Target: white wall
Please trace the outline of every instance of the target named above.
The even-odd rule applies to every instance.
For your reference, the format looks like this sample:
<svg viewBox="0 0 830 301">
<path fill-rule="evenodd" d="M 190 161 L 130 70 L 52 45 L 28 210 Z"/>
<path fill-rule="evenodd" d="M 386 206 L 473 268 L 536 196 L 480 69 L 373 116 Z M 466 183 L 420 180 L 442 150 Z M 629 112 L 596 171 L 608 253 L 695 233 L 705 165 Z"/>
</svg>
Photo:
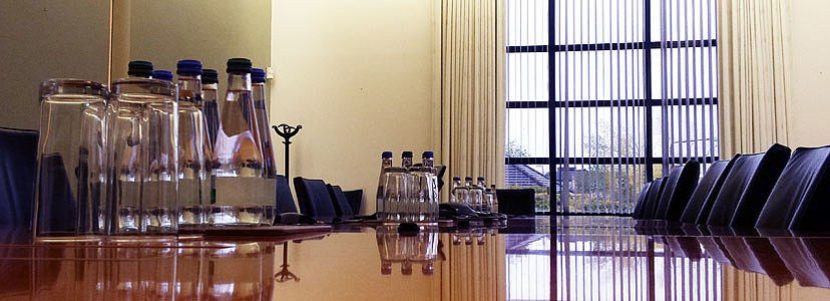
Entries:
<svg viewBox="0 0 830 301">
<path fill-rule="evenodd" d="M 109 0 L 59 1 L 51 0 L 33 1 L 13 0 L 15 1 L 0 1 L 0 71 L 0 126 L 17 128 L 38 129 L 39 112 L 38 89 L 40 82 L 48 78 L 69 77 L 89 79 L 106 83 L 108 70 L 109 33 Z"/>
<path fill-rule="evenodd" d="M 299 176 L 323 179 L 347 189 L 364 189 L 364 212 L 373 213 L 375 209 L 374 199 L 380 162 L 380 153 L 384 150 L 394 150 L 397 164 L 402 150 L 411 150 L 419 154 L 433 145 L 432 101 L 433 63 L 433 1 L 418 0 L 380 1 L 351 0 L 346 1 L 274 0 L 272 61 L 276 76 L 271 95 L 271 123 L 303 124 L 303 128 L 291 147 L 291 177 Z M 276 139 L 278 172 L 283 173 L 283 145 Z"/>
<path fill-rule="evenodd" d="M 790 91 L 791 101 L 788 107 L 790 142 L 791 146 L 813 146 L 830 144 L 830 50 L 830 34 L 830 23 L 827 18 L 830 14 L 830 1 L 822 0 L 790 0 L 790 7 L 789 30 L 791 41 L 790 47 L 791 67 Z"/>
</svg>

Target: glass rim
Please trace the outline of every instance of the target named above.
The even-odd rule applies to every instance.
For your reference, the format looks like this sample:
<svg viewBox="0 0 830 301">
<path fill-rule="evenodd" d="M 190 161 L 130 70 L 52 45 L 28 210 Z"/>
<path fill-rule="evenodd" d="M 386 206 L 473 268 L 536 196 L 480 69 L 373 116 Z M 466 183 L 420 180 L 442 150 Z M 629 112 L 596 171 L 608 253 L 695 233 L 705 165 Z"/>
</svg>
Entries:
<svg viewBox="0 0 830 301">
<path fill-rule="evenodd" d="M 105 99 L 110 95 L 106 85 L 95 81 L 85 79 L 73 78 L 51 78 L 41 82 L 39 94 L 41 99 L 47 96 L 58 95 L 62 94 L 89 95 L 98 96 Z"/>
<path fill-rule="evenodd" d="M 111 85 L 111 95 L 118 95 L 117 88 L 118 86 L 127 85 L 145 85 L 150 87 L 149 93 L 153 94 L 176 97 L 177 84 L 171 81 L 156 79 L 136 77 L 128 77 L 114 80 Z"/>
</svg>

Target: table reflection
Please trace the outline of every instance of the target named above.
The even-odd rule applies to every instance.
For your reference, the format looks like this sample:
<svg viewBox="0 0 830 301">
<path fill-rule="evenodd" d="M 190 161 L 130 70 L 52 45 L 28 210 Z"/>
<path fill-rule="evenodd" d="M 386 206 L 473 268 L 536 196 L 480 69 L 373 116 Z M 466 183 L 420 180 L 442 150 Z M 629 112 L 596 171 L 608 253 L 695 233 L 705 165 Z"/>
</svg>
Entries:
<svg viewBox="0 0 830 301">
<path fill-rule="evenodd" d="M 58 300 L 70 297 L 80 300 L 114 300 L 137 299 L 167 300 L 178 299 L 192 300 L 205 299 L 271 300 L 273 289 L 274 246 L 270 243 L 247 243 L 218 245 L 214 243 L 195 242 L 191 243 L 166 243 L 114 245 L 110 244 L 103 246 L 50 244 L 0 249 L 4 258 L 0 262 L 0 297 L 25 297 L 36 300 Z"/>
<path fill-rule="evenodd" d="M 830 300 L 830 255 L 826 251 L 830 245 L 830 237 L 761 236 L 756 233 L 750 234 L 731 231 L 726 235 L 658 223 L 647 224 L 620 217 L 568 217 L 559 219 L 556 230 L 556 272 L 553 289 L 556 299 L 565 300 L 749 300 Z M 512 292 L 508 286 L 508 299 L 532 299 L 542 294 L 529 289 Z M 530 251 L 512 251 L 508 243 L 508 256 L 526 256 L 534 253 Z M 508 282 L 514 273 L 508 269 Z"/>
</svg>

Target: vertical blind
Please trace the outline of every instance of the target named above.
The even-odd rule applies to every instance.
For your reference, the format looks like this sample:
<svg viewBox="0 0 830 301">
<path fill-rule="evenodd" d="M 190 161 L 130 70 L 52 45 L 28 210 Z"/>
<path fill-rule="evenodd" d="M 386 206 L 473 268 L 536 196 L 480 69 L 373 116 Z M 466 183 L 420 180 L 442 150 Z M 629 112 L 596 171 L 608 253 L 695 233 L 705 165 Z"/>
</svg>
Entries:
<svg viewBox="0 0 830 301">
<path fill-rule="evenodd" d="M 668 174 L 672 168 L 689 160 L 696 160 L 706 166 L 718 159 L 717 56 L 717 0 L 508 0 L 505 13 L 507 49 L 506 76 L 506 155 L 505 182 L 508 187 L 533 187 L 537 189 L 537 211 L 553 211 L 566 214 L 629 214 L 633 209 L 636 197 L 644 183 Z"/>
</svg>

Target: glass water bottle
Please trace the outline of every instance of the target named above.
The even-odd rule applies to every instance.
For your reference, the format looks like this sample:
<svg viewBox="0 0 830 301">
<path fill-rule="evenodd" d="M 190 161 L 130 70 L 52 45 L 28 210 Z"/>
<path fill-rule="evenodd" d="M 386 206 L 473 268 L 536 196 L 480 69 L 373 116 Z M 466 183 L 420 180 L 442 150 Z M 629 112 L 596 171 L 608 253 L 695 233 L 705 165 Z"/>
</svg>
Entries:
<svg viewBox="0 0 830 301">
<path fill-rule="evenodd" d="M 180 60 L 177 64 L 178 85 L 179 143 L 179 169 L 178 174 L 179 184 L 178 195 L 179 213 L 178 220 L 180 225 L 193 226 L 203 225 L 206 221 L 206 212 L 205 205 L 209 203 L 211 190 L 210 181 L 211 148 L 206 141 L 208 132 L 202 110 L 202 88 L 201 79 L 202 67 L 201 62 L 194 60 Z"/>
<path fill-rule="evenodd" d="M 262 149 L 257 142 L 256 134 L 258 126 L 252 110 L 253 106 L 251 94 L 251 61 L 244 58 L 234 58 L 227 61 L 228 85 L 226 96 L 220 103 L 221 112 L 217 139 L 214 146 L 214 153 L 217 163 L 211 173 L 214 179 L 214 194 L 208 219 L 209 224 L 216 226 L 231 225 L 260 225 L 263 213 L 263 207 L 274 202 L 276 182 L 265 177 Z"/>
<path fill-rule="evenodd" d="M 216 136 L 218 132 L 219 122 L 219 109 L 217 100 L 218 96 L 218 74 L 216 70 L 212 69 L 203 69 L 201 78 L 202 82 L 202 96 L 203 100 L 202 109 L 207 126 L 209 145 L 212 150 L 216 141 Z"/>
<path fill-rule="evenodd" d="M 469 204 L 469 193 L 466 187 L 462 184 L 460 176 L 453 177 L 453 181 L 451 189 L 451 201 L 455 203 L 465 204 Z"/>
<path fill-rule="evenodd" d="M 37 179 L 35 189 L 33 230 L 36 239 L 81 240 L 86 238 L 95 239 L 106 233 L 106 211 L 102 186 L 105 179 L 104 149 L 104 132 L 105 108 L 108 92 L 103 84 L 79 79 L 51 79 L 43 82 L 40 87 L 40 126 L 39 130 Z"/>
<path fill-rule="evenodd" d="M 416 191 L 414 195 L 415 209 L 415 221 L 420 222 L 434 222 L 437 216 L 438 206 L 438 186 L 436 173 L 434 167 L 434 156 L 432 151 L 425 151 L 422 156 L 422 165 L 413 169 L 411 173 L 413 177 Z"/>
<path fill-rule="evenodd" d="M 118 235 L 141 234 L 176 234 L 178 224 L 177 202 L 178 170 L 178 109 L 176 84 L 168 81 L 132 77 L 116 80 L 112 85 L 112 92 L 107 111 L 107 178 L 106 193 L 109 205 L 110 223 L 110 233 Z"/>
<path fill-rule="evenodd" d="M 252 68 L 251 75 L 254 115 L 258 127 L 257 132 L 259 143 L 263 153 L 264 172 L 268 178 L 275 178 L 276 174 L 272 143 L 269 128 L 269 121 L 267 108 L 265 80 L 267 75 L 263 69 L 256 68 Z"/>
<path fill-rule="evenodd" d="M 376 219 L 380 221 L 386 221 L 388 209 L 385 205 L 385 201 L 384 194 L 386 190 L 385 185 L 385 175 L 389 170 L 392 166 L 392 162 L 393 154 L 391 151 L 384 151 L 381 157 L 382 161 L 376 197 Z"/>
<path fill-rule="evenodd" d="M 256 134 L 262 152 L 264 177 L 276 182 L 276 171 L 272 143 L 269 128 L 269 121 L 267 108 L 265 80 L 266 82 L 266 72 L 262 69 L 256 68 L 252 68 L 251 74 L 254 117 L 257 125 Z M 263 220 L 260 222 L 264 225 L 273 225 L 275 214 L 275 202 L 269 203 L 265 203 L 263 209 Z"/>
</svg>

